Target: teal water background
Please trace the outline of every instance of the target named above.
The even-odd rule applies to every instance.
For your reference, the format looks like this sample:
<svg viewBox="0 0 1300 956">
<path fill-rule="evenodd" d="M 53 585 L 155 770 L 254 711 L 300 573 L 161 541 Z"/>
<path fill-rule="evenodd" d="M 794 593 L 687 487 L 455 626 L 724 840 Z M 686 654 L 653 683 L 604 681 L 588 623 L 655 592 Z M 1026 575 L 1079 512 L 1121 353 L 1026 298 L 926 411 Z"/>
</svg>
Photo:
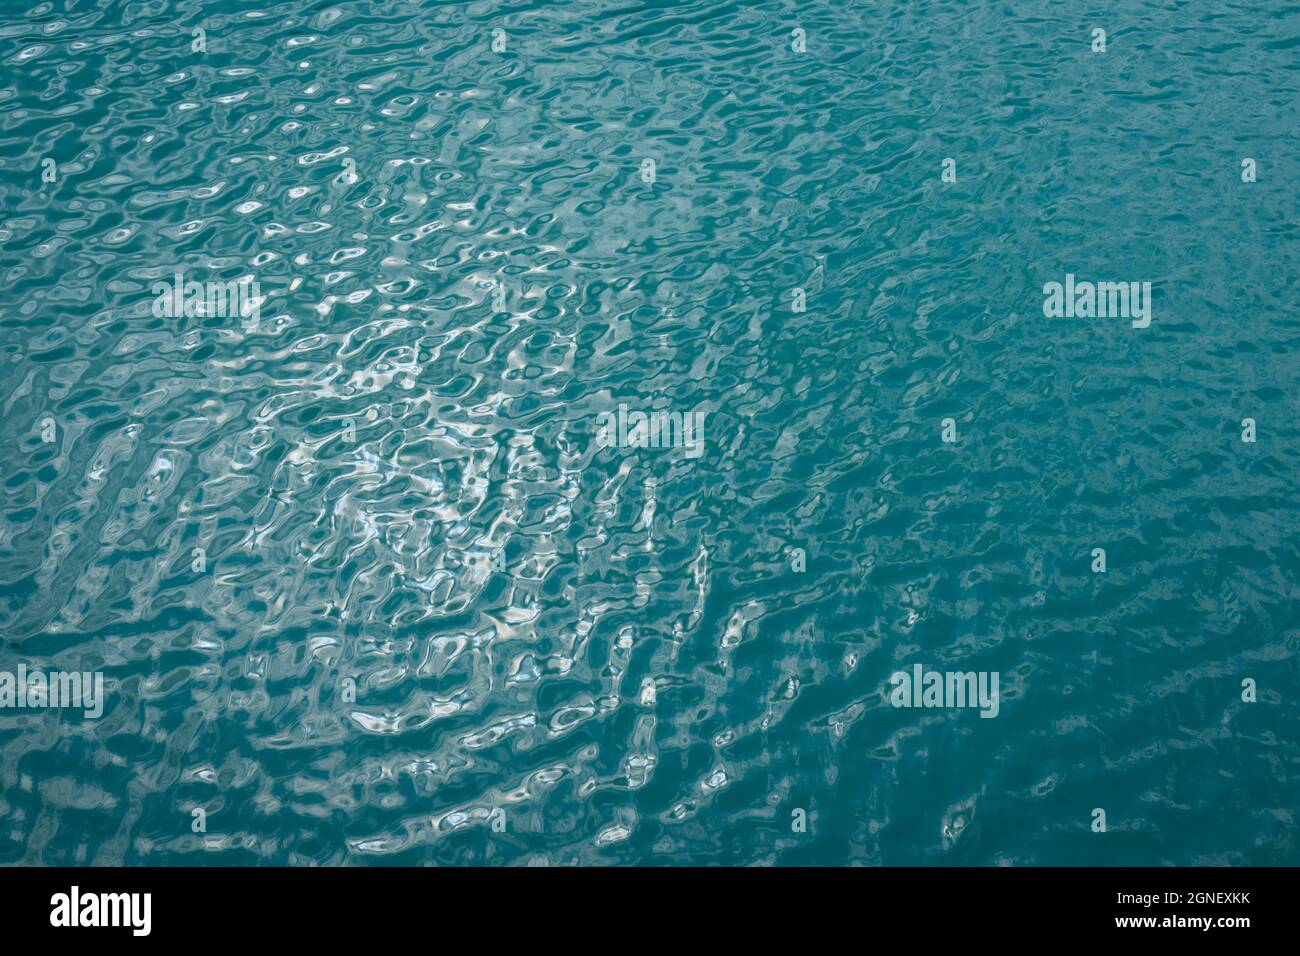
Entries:
<svg viewBox="0 0 1300 956">
<path fill-rule="evenodd" d="M 0 709 L 0 864 L 1296 864 L 1300 776 L 1297 570 L 1300 5 L 1277 2 L 474 3 L 62 2 L 0 3 L 0 17 L 0 665 L 104 671 L 106 714 Z M 179 269 L 198 281 L 255 275 L 266 298 L 256 331 L 228 317 L 155 318 L 150 285 Z M 596 416 L 619 406 L 708 411 L 705 454 L 596 447 Z M 888 677 L 914 666 L 1001 673 L 1001 713 L 891 708 Z M 1065 278 L 1153 283 L 1152 321 L 1043 318 L 1043 284 Z M 1107 549 L 1107 573 L 1091 573 L 1093 548 Z"/>
</svg>

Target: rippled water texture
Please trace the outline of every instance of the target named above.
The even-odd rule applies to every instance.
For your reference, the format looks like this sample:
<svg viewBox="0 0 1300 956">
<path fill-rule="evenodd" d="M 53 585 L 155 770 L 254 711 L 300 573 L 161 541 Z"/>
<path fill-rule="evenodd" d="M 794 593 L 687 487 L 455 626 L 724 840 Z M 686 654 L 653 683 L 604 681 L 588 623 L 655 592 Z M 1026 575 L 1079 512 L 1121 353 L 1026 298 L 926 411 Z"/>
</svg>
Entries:
<svg viewBox="0 0 1300 956">
<path fill-rule="evenodd" d="M 103 672 L 107 699 L 99 720 L 68 709 L 0 708 L 0 862 L 38 864 L 1300 864 L 1297 548 L 1300 7 L 1288 2 L 544 3 L 4 2 L 0 31 L 0 446 L 6 459 L 0 530 L 0 668 Z M 1044 284 L 1066 277 L 1153 283 L 1151 327 L 1116 318 L 1044 318 Z M 1000 713 L 891 706 L 891 674 L 916 667 L 1000 674 Z M 619 409 L 705 413 L 702 449 L 601 447 L 601 416 Z M 257 315 L 157 315 L 155 285 L 177 273 L 197 282 L 257 280 Z"/>
</svg>

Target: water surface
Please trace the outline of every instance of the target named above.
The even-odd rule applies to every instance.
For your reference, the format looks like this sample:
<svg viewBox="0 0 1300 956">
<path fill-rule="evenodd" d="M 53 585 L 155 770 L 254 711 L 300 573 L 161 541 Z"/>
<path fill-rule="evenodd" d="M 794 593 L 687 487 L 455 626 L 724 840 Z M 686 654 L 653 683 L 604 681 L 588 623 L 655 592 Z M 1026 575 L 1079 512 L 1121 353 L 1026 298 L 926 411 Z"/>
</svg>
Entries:
<svg viewBox="0 0 1300 956">
<path fill-rule="evenodd" d="M 0 862 L 67 865 L 428 864 L 1296 864 L 1300 782 L 1297 555 L 1300 7 L 1282 2 L 563 3 L 3 2 L 0 26 L 0 442 L 7 460 L 0 510 L 0 667 L 102 671 L 108 698 L 98 721 L 67 710 L 0 709 Z M 915 667 L 1000 674 L 999 714 L 890 706 L 890 675 Z M 1153 283 L 1152 321 L 1043 318 L 1043 284 L 1079 278 Z M 618 408 L 706 413 L 703 450 L 599 448 L 597 417 Z M 153 286 L 178 271 L 199 282 L 255 278 L 264 297 L 255 326 L 231 315 L 155 316 Z"/>
</svg>

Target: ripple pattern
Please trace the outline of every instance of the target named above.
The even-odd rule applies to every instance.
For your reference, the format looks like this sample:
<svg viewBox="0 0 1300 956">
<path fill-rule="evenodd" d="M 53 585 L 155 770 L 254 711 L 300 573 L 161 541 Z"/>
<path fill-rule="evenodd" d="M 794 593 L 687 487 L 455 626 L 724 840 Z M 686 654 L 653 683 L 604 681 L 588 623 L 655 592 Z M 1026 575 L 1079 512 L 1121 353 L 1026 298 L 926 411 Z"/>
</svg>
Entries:
<svg viewBox="0 0 1300 956">
<path fill-rule="evenodd" d="M 0 667 L 104 673 L 104 715 L 0 707 L 0 863 L 29 865 L 1300 864 L 1299 394 L 1300 10 L 1278 2 L 1073 4 L 952 0 L 840 2 L 357 3 L 6 2 L 0 21 L 0 444 L 7 458 L 0 510 Z M 1043 284 L 1066 276 L 1153 282 L 1153 322 L 1043 318 Z M 892 707 L 890 675 L 914 666 L 1001 674 L 1001 713 Z M 620 409 L 703 414 L 703 449 L 607 447 L 599 422 Z M 256 284 L 252 315 L 211 303 L 160 316 L 156 289 L 177 275 L 201 283 Z"/>
</svg>

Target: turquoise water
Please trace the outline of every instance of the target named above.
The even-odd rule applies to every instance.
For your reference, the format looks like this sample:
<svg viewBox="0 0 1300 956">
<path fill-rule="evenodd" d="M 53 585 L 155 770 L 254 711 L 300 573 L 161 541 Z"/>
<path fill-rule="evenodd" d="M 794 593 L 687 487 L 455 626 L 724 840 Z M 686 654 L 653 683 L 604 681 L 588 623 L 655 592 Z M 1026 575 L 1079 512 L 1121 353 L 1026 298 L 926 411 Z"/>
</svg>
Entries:
<svg viewBox="0 0 1300 956">
<path fill-rule="evenodd" d="M 1300 789 L 1297 555 L 1300 7 L 1281 3 L 574 3 L 558 4 L 70 2 L 4 3 L 0 23 L 0 444 L 7 458 L 0 528 L 0 668 L 103 673 L 103 716 L 68 709 L 0 707 L 0 862 L 35 864 L 1296 864 Z M 892 706 L 891 675 L 914 669 L 999 675 L 998 711 Z M 1045 318 L 1045 284 L 1076 280 L 1151 283 L 1149 327 L 1124 316 Z M 633 447 L 618 408 L 679 416 L 664 448 Z M 202 310 L 159 308 L 158 282 L 204 282 Z M 207 283 L 246 281 L 258 291 L 240 310 L 206 295 Z M 679 429 L 703 414 L 695 445 Z"/>
</svg>

